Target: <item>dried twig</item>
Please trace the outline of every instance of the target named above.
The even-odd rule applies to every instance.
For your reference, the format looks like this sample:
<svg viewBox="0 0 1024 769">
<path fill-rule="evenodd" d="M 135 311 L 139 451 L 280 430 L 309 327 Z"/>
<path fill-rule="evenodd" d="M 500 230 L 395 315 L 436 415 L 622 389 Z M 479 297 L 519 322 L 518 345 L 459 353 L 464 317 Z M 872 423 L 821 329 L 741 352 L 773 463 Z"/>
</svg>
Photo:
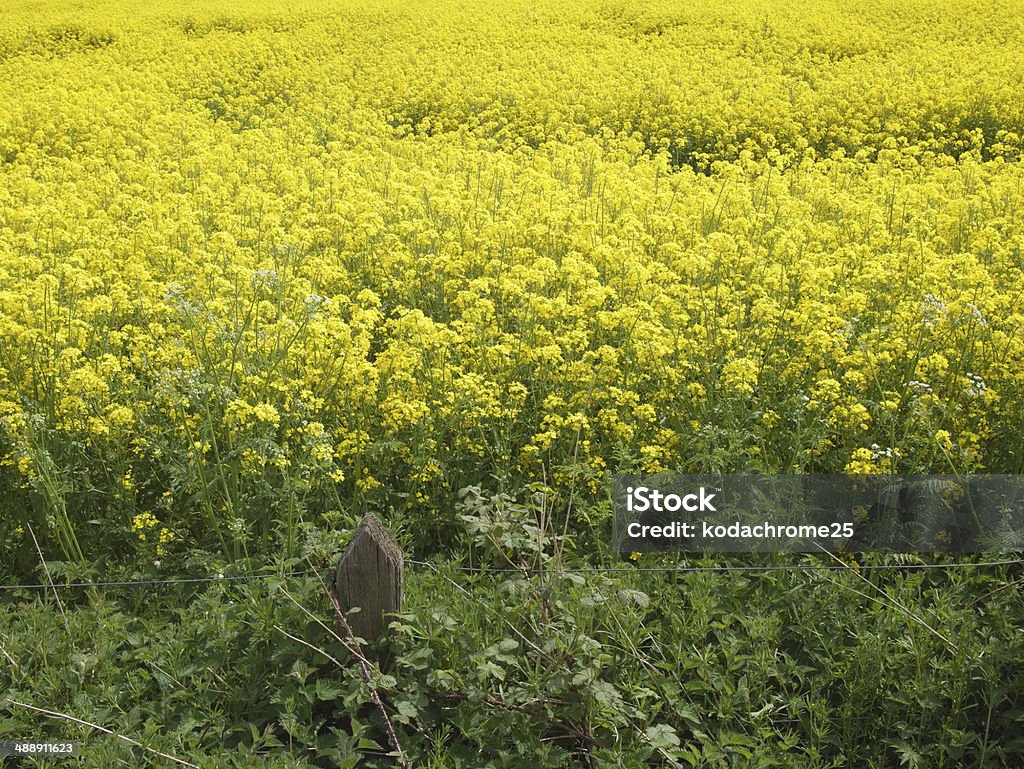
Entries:
<svg viewBox="0 0 1024 769">
<path fill-rule="evenodd" d="M 357 660 L 364 680 L 370 687 L 371 699 L 381 713 L 392 747 L 399 755 L 403 753 L 395 731 L 381 699 L 373 684 L 369 669 L 370 663 L 357 647 L 350 644 L 348 640 L 354 637 L 341 609 L 334 590 L 321 581 L 333 603 L 340 626 L 345 636 L 340 635 L 325 624 L 282 587 L 281 591 L 302 611 L 342 644 Z M 308 647 L 331 660 L 340 668 L 344 667 L 341 662 L 325 651 L 288 633 L 276 625 L 277 630 L 289 638 Z M 404 759 L 400 759 L 400 766 L 409 767 Z"/>
<path fill-rule="evenodd" d="M 896 600 L 881 588 L 875 585 L 856 570 L 851 567 L 834 554 L 819 545 L 820 549 L 840 564 L 844 565 L 848 571 L 852 573 L 879 593 L 902 613 L 943 641 L 954 651 L 958 651 L 958 646 L 950 639 L 940 633 L 905 606 Z M 878 601 L 874 597 L 835 582 L 829 579 L 834 584 L 857 593 L 871 600 Z"/>
<path fill-rule="evenodd" d="M 2 642 L 0 642 L 0 651 L 3 655 L 14 668 L 20 672 L 21 668 L 18 664 L 16 660 L 8 653 Z M 4 638 L 0 635 L 0 639 Z"/>
<path fill-rule="evenodd" d="M 369 687 L 371 700 L 381 714 L 392 748 L 399 757 L 399 763 L 404 769 L 408 769 L 409 763 L 403 758 L 404 754 L 391 721 L 381 698 L 374 684 L 370 669 L 370 663 L 358 647 L 358 643 L 349 643 L 355 637 L 346 619 L 337 595 L 336 587 L 332 585 L 330 597 L 335 610 L 336 619 L 344 637 L 343 643 L 345 647 L 357 660 L 362 676 Z"/>
<path fill-rule="evenodd" d="M 461 692 L 446 692 L 441 695 L 449 700 L 479 702 L 494 708 L 517 712 L 546 720 L 550 726 L 585 743 L 590 747 L 605 748 L 602 744 L 588 732 L 570 723 L 551 718 L 543 711 L 523 705 L 519 705 L 487 697 L 475 699 Z"/>
<path fill-rule="evenodd" d="M 74 649 L 74 641 L 69 622 L 62 603 L 53 582 L 51 575 L 31 524 L 27 524 L 29 531 L 47 578 L 47 582 L 53 594 L 56 601 L 68 634 L 69 639 Z"/>
<path fill-rule="evenodd" d="M 191 767 L 193 769 L 201 769 L 196 765 L 191 763 L 148 747 L 132 739 L 116 733 L 111 730 L 96 724 L 76 718 L 67 714 L 44 709 L 9 699 L 10 704 L 21 707 L 53 717 L 60 718 L 101 731 L 145 751 L 183 766 Z"/>
<path fill-rule="evenodd" d="M 285 631 L 279 625 L 273 625 L 274 629 L 278 631 L 288 638 L 322 655 L 334 663 L 340 668 L 344 667 L 341 662 L 325 651 L 314 645 Z"/>
<path fill-rule="evenodd" d="M 977 598 L 970 604 L 972 607 L 989 597 L 1012 587 L 1024 585 L 1024 576 L 992 590 Z"/>
<path fill-rule="evenodd" d="M 554 657 L 528 638 L 512 621 L 489 605 L 477 598 L 465 588 L 446 575 L 441 574 L 437 566 L 433 564 L 428 564 L 431 568 L 450 584 L 484 609 L 495 616 L 506 624 L 514 634 L 530 647 L 541 657 L 554 664 L 558 664 Z"/>
</svg>

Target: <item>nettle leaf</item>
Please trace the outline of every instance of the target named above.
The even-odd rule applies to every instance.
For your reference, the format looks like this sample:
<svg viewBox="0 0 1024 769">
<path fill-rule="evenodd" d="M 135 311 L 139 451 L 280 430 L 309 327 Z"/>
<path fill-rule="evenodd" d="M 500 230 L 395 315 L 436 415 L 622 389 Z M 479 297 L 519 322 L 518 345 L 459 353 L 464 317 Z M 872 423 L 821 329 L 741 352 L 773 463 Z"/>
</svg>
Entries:
<svg viewBox="0 0 1024 769">
<path fill-rule="evenodd" d="M 589 688 L 596 701 L 605 707 L 612 710 L 619 711 L 622 709 L 623 699 L 617 688 L 609 682 L 599 680 L 593 682 Z"/>
<path fill-rule="evenodd" d="M 674 748 L 680 746 L 680 740 L 674 729 L 666 724 L 658 724 L 645 729 L 645 736 L 652 746 L 657 749 L 665 749 Z"/>
<path fill-rule="evenodd" d="M 635 605 L 641 608 L 645 608 L 649 607 L 651 600 L 649 596 L 644 592 L 630 589 L 620 589 L 618 593 L 619 600 L 626 605 Z"/>
<path fill-rule="evenodd" d="M 674 714 L 688 723 L 693 728 L 699 728 L 702 723 L 698 714 L 691 705 L 682 704 L 678 704 L 673 707 Z"/>
<path fill-rule="evenodd" d="M 487 677 L 492 676 L 501 680 L 505 680 L 505 670 L 501 667 L 491 660 L 484 660 L 477 666 L 477 670 L 481 675 L 482 678 L 486 679 Z"/>
<path fill-rule="evenodd" d="M 323 701 L 335 700 L 344 693 L 344 689 L 333 682 L 323 678 L 317 679 L 315 688 L 317 699 Z"/>
<path fill-rule="evenodd" d="M 305 682 L 312 671 L 312 668 L 301 659 L 298 659 L 293 663 L 290 675 L 294 677 L 300 684 Z"/>
<path fill-rule="evenodd" d="M 394 689 L 397 685 L 397 680 L 394 676 L 387 674 L 381 674 L 376 680 L 376 687 L 382 689 Z"/>
<path fill-rule="evenodd" d="M 597 672 L 589 668 L 585 668 L 574 675 L 572 679 L 572 685 L 579 686 L 589 683 L 597 674 Z"/>
<path fill-rule="evenodd" d="M 457 683 L 456 677 L 452 671 L 448 670 L 434 670 L 427 673 L 426 684 L 431 687 L 442 690 L 450 690 L 454 689 Z"/>
<path fill-rule="evenodd" d="M 400 701 L 396 703 L 396 708 L 398 712 L 397 720 L 403 723 L 409 723 L 410 721 L 418 716 L 419 712 L 416 706 L 412 703 L 408 701 Z"/>
</svg>

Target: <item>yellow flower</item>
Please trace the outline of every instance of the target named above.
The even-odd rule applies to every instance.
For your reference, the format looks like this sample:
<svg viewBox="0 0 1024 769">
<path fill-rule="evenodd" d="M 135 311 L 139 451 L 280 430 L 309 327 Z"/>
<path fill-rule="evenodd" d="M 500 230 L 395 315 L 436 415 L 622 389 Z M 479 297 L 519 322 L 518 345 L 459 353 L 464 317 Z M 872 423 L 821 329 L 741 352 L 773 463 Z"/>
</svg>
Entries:
<svg viewBox="0 0 1024 769">
<path fill-rule="evenodd" d="M 436 489 L 450 480 L 494 476 L 510 487 L 559 481 L 555 494 L 589 495 L 581 510 L 600 500 L 606 472 L 635 462 L 639 471 L 755 462 L 767 470 L 886 472 L 905 462 L 923 472 L 949 469 L 943 451 L 972 472 L 1012 470 L 1024 402 L 1019 233 L 1011 215 L 1020 198 L 1021 110 L 1010 56 L 1024 41 L 1011 3 L 939 16 L 906 13 L 841 23 L 817 7 L 798 15 L 746 0 L 690 9 L 635 2 L 587 2 L 584 35 L 559 22 L 563 7 L 542 2 L 527 23 L 479 0 L 433 8 L 404 2 L 380 41 L 372 4 L 354 4 L 344 22 L 298 0 L 292 25 L 266 0 L 182 14 L 170 0 L 152 0 L 153 18 L 135 18 L 95 3 L 82 15 L 66 4 L 12 0 L 0 15 L 0 58 L 8 87 L 0 95 L 0 467 L 19 492 L 54 480 L 87 479 L 71 523 L 154 482 L 153 466 L 174 475 L 174 496 L 161 500 L 160 511 L 188 504 L 234 517 L 236 500 L 271 500 L 251 515 L 273 522 L 282 499 L 391 484 L 429 522 Z M 886 99 L 877 98 L 878 57 L 863 54 L 877 36 L 887 46 Z M 345 50 L 363 51 L 359 78 L 340 77 Z M 476 55 L 489 40 L 508 40 L 497 65 Z M 140 517 L 129 535 L 158 539 L 159 525 Z M 870 431 L 908 448 L 859 448 Z M 624 75 L 619 56 L 592 56 L 627 46 L 634 61 Z"/>
<path fill-rule="evenodd" d="M 261 422 L 268 423 L 276 427 L 280 421 L 280 416 L 276 408 L 272 405 L 268 403 L 262 403 L 257 405 L 251 410 L 254 417 Z"/>
<path fill-rule="evenodd" d="M 146 541 L 147 537 L 147 530 L 151 529 L 159 523 L 155 516 L 147 512 L 135 515 L 132 520 L 131 531 L 137 534 L 140 541 Z"/>
<path fill-rule="evenodd" d="M 721 372 L 720 381 L 725 390 L 745 394 L 752 394 L 758 379 L 758 364 L 754 360 L 747 358 L 740 358 L 726 363 Z"/>
</svg>

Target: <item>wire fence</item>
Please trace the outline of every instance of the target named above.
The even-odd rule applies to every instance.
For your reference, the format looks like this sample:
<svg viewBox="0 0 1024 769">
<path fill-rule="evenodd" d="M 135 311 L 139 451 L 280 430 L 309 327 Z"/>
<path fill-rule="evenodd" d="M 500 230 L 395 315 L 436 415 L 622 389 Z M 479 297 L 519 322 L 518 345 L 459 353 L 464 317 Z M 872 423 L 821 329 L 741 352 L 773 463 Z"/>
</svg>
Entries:
<svg viewBox="0 0 1024 769">
<path fill-rule="evenodd" d="M 16 585 L 0 585 L 0 590 L 10 591 L 15 590 L 42 590 L 60 588 L 64 589 L 110 587 L 128 587 L 222 582 L 259 580 L 277 577 L 289 577 L 302 576 L 319 573 L 316 569 L 282 573 L 278 572 L 267 574 L 251 574 L 232 576 L 220 575 L 209 577 L 113 581 L 61 583 Z"/>
<path fill-rule="evenodd" d="M 805 572 L 859 569 L 864 570 L 901 570 L 986 568 L 1024 564 L 1024 559 L 974 562 L 888 564 L 875 565 L 821 564 L 739 565 L 716 566 L 712 565 L 651 567 L 634 566 L 567 568 L 537 570 L 512 568 L 474 567 L 405 559 L 405 564 L 437 571 L 444 569 L 471 574 L 545 574 L 646 573 L 744 572 Z M 219 574 L 205 577 L 61 583 L 43 584 L 10 584 L 0 585 L 2 591 L 62 589 L 81 589 L 111 587 L 129 587 L 247 581 L 306 576 L 323 573 L 324 570 L 308 569 L 309 570 L 227 576 Z"/>
<path fill-rule="evenodd" d="M 638 566 L 573 568 L 542 570 L 546 573 L 564 573 L 573 574 L 596 573 L 631 573 L 642 572 L 665 573 L 716 572 L 821 571 L 859 569 L 866 570 L 882 569 L 893 570 L 909 570 L 1004 566 L 1024 563 L 1024 559 L 982 562 L 958 562 L 943 564 L 887 564 L 881 565 L 813 564 L 763 565 L 643 567 Z M 542 571 L 512 568 L 479 568 L 450 565 L 446 568 L 469 573 L 538 573 Z M 429 562 L 408 560 L 404 563 L 428 567 L 438 570 L 440 565 Z"/>
</svg>

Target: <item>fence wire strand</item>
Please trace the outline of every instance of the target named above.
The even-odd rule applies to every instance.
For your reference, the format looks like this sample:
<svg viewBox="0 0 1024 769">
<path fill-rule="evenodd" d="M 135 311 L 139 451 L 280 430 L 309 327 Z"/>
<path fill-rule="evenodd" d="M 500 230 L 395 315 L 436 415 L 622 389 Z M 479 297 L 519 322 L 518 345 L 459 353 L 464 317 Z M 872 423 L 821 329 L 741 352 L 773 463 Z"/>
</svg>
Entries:
<svg viewBox="0 0 1024 769">
<path fill-rule="evenodd" d="M 804 572 L 858 569 L 863 570 L 907 570 L 977 568 L 1024 564 L 1024 559 L 977 562 L 866 565 L 810 564 L 708 566 L 678 566 L 650 567 L 634 566 L 612 567 L 562 568 L 548 570 L 505 568 L 481 568 L 405 559 L 404 564 L 428 568 L 436 572 L 444 568 L 470 574 L 528 574 L 663 573 L 725 572 L 768 572 L 779 571 Z M 281 573 L 162 579 L 12 585 L 0 585 L 0 590 L 7 591 L 24 590 L 77 589 L 108 587 L 129 587 L 245 581 L 287 577 L 306 576 L 320 572 L 314 569 Z"/>
<path fill-rule="evenodd" d="M 549 570 L 505 568 L 480 568 L 449 565 L 449 569 L 474 574 L 502 573 L 533 574 L 544 573 L 548 574 L 621 573 L 653 572 L 659 573 L 714 572 L 794 571 L 867 570 L 883 569 L 892 570 L 944 569 L 950 568 L 987 567 L 1022 564 L 1024 559 L 1003 560 L 1003 561 L 908 564 L 893 564 L 873 565 L 863 564 L 849 565 L 819 564 L 712 566 L 642 567 L 636 566 L 614 567 L 562 568 Z M 406 559 L 404 563 L 427 567 L 436 571 L 443 567 L 436 563 Z"/>
<path fill-rule="evenodd" d="M 15 585 L 0 585 L 0 590 L 41 590 L 61 588 L 67 589 L 78 588 L 111 587 L 125 586 L 129 587 L 174 584 L 187 584 L 268 579 L 276 577 L 285 577 L 302 576 L 317 573 L 314 569 L 294 572 L 263 574 L 254 574 L 231 576 L 222 576 L 189 578 L 137 580 L 131 581 L 111 581 L 41 584 Z"/>
</svg>

